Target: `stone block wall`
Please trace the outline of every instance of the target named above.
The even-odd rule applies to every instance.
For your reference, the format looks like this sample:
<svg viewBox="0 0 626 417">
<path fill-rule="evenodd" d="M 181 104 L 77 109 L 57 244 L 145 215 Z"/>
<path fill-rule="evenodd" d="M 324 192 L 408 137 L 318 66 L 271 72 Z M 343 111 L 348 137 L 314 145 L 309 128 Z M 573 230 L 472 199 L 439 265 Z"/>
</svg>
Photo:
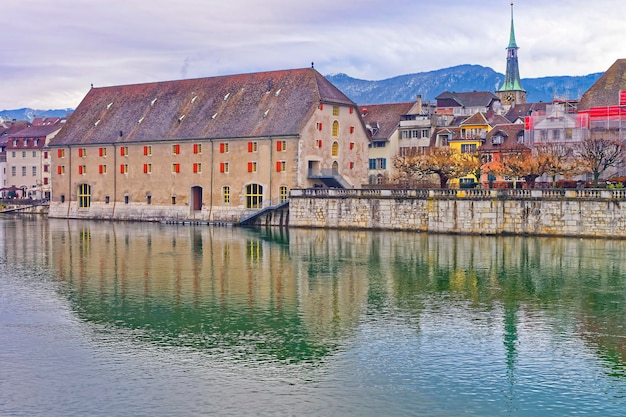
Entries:
<svg viewBox="0 0 626 417">
<path fill-rule="evenodd" d="M 579 190 L 566 192 L 562 190 L 413 190 L 401 192 L 390 190 L 293 190 L 290 198 L 289 225 L 295 227 L 401 230 L 442 233 L 495 235 L 504 234 L 626 238 L 626 193 L 622 190 Z"/>
</svg>

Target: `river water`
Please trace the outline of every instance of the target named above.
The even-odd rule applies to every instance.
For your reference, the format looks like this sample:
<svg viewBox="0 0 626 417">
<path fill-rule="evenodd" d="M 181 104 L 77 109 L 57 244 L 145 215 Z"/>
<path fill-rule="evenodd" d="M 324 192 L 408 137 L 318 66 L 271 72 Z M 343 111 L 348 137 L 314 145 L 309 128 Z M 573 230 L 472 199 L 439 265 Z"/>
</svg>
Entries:
<svg viewBox="0 0 626 417">
<path fill-rule="evenodd" d="M 514 237 L 477 237 L 358 231 L 251 229 L 135 223 L 90 222 L 7 217 L 0 219 L 0 416 L 537 416 L 626 416 L 626 241 Z"/>
</svg>

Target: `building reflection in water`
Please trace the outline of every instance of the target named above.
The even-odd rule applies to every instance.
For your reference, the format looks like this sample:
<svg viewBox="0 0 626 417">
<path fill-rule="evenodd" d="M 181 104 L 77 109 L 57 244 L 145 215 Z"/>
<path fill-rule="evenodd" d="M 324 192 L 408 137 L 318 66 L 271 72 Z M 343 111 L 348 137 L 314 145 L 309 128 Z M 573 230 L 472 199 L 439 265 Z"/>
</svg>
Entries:
<svg viewBox="0 0 626 417">
<path fill-rule="evenodd" d="M 83 320 L 101 325 L 131 329 L 138 338 L 151 342 L 224 352 L 238 359 L 265 357 L 291 362 L 315 362 L 349 344 L 363 322 L 380 319 L 409 328 L 419 335 L 423 328 L 453 311 L 469 317 L 480 317 L 487 311 L 490 331 L 500 330 L 510 386 L 514 385 L 521 326 L 532 331 L 533 318 L 540 316 L 553 325 L 553 331 L 572 330 L 606 365 L 608 374 L 624 377 L 625 348 L 626 265 L 621 256 L 626 249 L 625 241 L 508 237 L 477 237 L 358 231 L 215 228 L 136 223 L 109 223 L 51 220 L 4 222 L 5 258 L 9 261 L 50 268 L 76 312 Z"/>
</svg>

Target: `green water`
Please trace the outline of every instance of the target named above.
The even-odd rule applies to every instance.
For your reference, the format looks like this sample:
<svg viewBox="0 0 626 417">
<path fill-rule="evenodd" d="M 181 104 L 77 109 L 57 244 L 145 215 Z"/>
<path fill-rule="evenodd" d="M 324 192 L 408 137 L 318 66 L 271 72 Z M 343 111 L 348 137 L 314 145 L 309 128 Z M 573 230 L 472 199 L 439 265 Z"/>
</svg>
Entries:
<svg viewBox="0 0 626 417">
<path fill-rule="evenodd" d="M 626 241 L 608 240 L 451 236 L 385 232 L 218 228 L 135 223 L 85 222 L 6 217 L 0 219 L 0 416 L 474 416 L 626 416 Z"/>
</svg>

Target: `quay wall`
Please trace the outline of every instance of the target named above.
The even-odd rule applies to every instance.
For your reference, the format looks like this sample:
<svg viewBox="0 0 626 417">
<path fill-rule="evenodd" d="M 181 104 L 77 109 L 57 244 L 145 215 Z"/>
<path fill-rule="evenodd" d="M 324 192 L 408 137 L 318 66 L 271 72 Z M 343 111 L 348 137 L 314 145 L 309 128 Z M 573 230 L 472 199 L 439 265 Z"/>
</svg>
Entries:
<svg viewBox="0 0 626 417">
<path fill-rule="evenodd" d="M 48 217 L 53 218 L 128 221 L 163 222 L 199 222 L 211 224 L 238 223 L 247 216 L 259 211 L 258 209 L 245 209 L 237 207 L 215 207 L 203 206 L 201 210 L 195 211 L 190 209 L 189 205 L 157 205 L 142 203 L 114 203 L 92 202 L 88 208 L 80 208 L 77 201 L 57 202 L 52 201 L 49 206 Z M 250 224 L 270 226 L 286 226 L 288 219 L 288 208 L 274 210 L 269 210 L 258 217 Z M 272 203 L 268 200 L 267 205 Z"/>
<path fill-rule="evenodd" d="M 400 230 L 439 233 L 489 235 L 533 235 L 626 238 L 626 190 L 584 189 L 576 190 L 376 190 L 303 189 L 291 191 L 289 209 L 289 227 Z"/>
</svg>

